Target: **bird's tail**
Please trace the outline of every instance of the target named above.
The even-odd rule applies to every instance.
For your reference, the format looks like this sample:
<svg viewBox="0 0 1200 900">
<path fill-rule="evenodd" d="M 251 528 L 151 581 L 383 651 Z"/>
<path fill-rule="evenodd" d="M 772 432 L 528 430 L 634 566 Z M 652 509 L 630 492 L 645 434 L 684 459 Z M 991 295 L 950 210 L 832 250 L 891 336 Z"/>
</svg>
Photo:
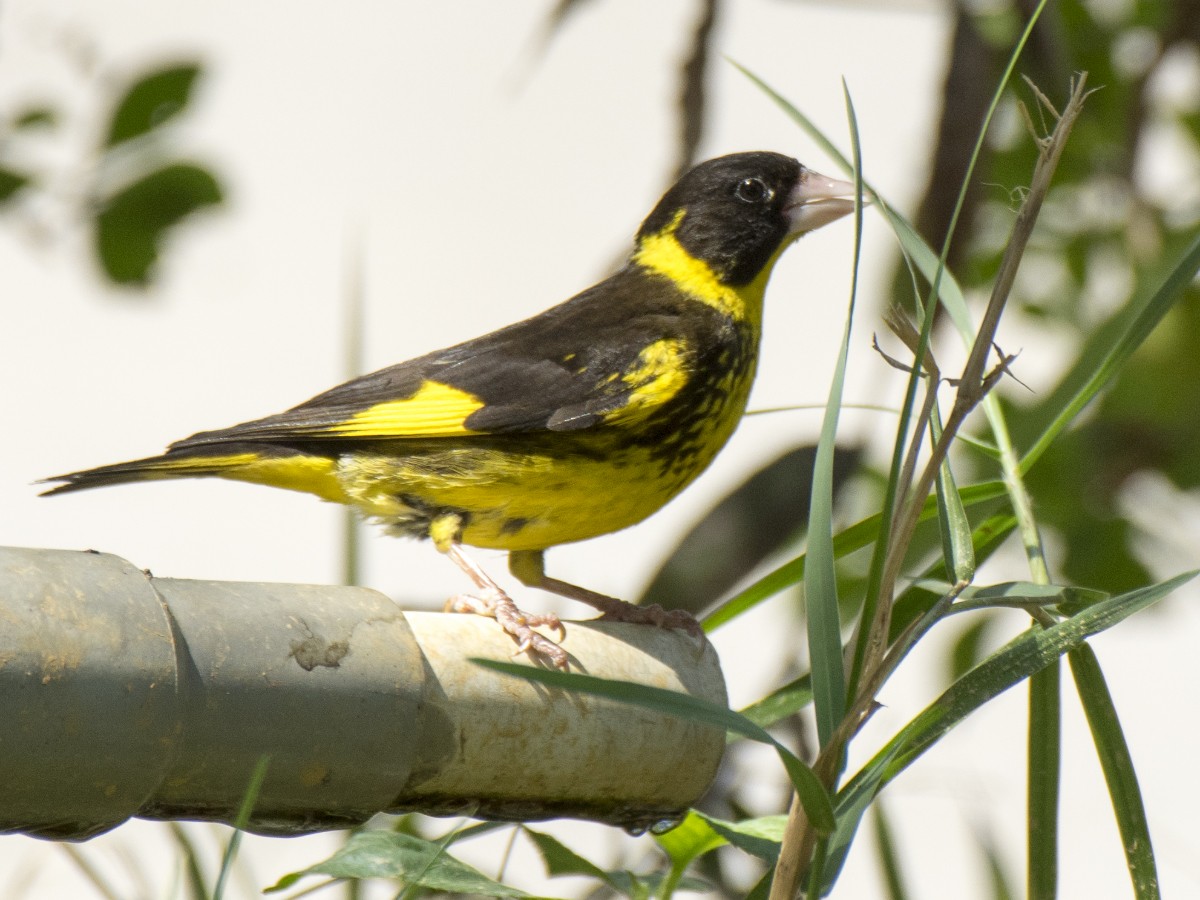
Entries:
<svg viewBox="0 0 1200 900">
<path fill-rule="evenodd" d="M 162 455 L 89 469 L 43 479 L 39 484 L 58 484 L 41 494 L 47 496 L 112 485 L 154 480 L 203 477 L 219 477 L 308 492 L 336 502 L 346 502 L 346 497 L 336 476 L 337 460 L 330 456 L 306 453 L 294 449 L 258 444 L 228 444 L 186 449 L 173 449 Z"/>
</svg>

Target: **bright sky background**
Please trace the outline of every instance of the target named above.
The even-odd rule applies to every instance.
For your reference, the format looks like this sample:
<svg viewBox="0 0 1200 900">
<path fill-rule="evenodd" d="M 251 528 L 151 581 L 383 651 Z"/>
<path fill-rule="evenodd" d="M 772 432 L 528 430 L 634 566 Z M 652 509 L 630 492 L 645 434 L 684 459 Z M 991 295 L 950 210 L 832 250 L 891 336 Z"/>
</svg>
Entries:
<svg viewBox="0 0 1200 900">
<path fill-rule="evenodd" d="M 676 72 L 698 4 L 615 0 L 585 5 L 535 66 L 530 53 L 552 2 L 354 3 L 11 0 L 0 9 L 0 110 L 41 96 L 69 109 L 69 140 L 46 139 L 44 151 L 64 167 L 76 165 L 101 116 L 98 85 L 81 74 L 61 47 L 68 36 L 93 42 L 107 71 L 120 75 L 161 59 L 196 56 L 207 70 L 192 109 L 179 123 L 179 146 L 220 171 L 230 203 L 185 227 L 167 249 L 160 286 L 146 297 L 98 289 L 82 232 L 39 243 L 0 222 L 0 266 L 6 315 L 0 338 L 0 415 L 9 427 L 0 490 L 0 544 L 105 550 L 170 577 L 324 583 L 339 578 L 338 510 L 302 495 L 219 482 L 163 483 L 39 500 L 30 482 L 48 475 L 156 453 L 173 439 L 284 409 L 344 379 L 342 301 L 358 261 L 367 301 L 366 368 L 373 369 L 474 336 L 562 301 L 605 273 L 661 192 L 674 157 Z M 720 24 L 718 50 L 756 71 L 847 147 L 842 77 L 854 95 L 868 177 L 906 212 L 923 190 L 949 21 L 937 2 L 837 4 L 744 0 Z M 981 896 L 984 869 L 971 832 L 991 832 L 1013 875 L 1023 872 L 1024 691 L 1018 689 L 973 719 L 886 793 L 917 896 Z M 1129 737 L 1148 806 L 1166 896 L 1200 889 L 1191 818 L 1200 790 L 1178 775 L 1193 768 L 1196 728 L 1178 704 L 1200 676 L 1189 639 L 1200 617 L 1178 597 L 1167 617 L 1146 614 L 1096 642 Z M 752 407 L 824 403 L 848 296 L 852 228 L 843 222 L 807 238 L 785 256 L 768 293 L 767 330 Z M 663 512 L 632 530 L 551 552 L 550 573 L 620 596 L 636 595 L 685 527 L 759 464 L 818 433 L 819 411 L 751 418 L 701 481 Z M 1065 702 L 1062 896 L 1126 896 L 1128 883 L 1098 767 L 1075 703 Z M 759 148 L 788 152 L 827 174 L 841 174 L 760 92 L 732 67 L 718 62 L 711 83 L 712 111 L 702 156 Z M 366 529 L 363 581 L 410 606 L 434 606 L 465 586 L 458 572 L 429 547 L 387 539 Z M 778 678 L 784 649 L 802 637 L 768 607 L 715 635 L 735 706 L 757 699 Z M 901 380 L 868 349 L 893 247 L 883 223 L 868 215 L 861 295 L 848 392 L 853 402 L 888 402 Z M 14 836 L 0 841 L 0 893 L 37 874 L 23 897 L 78 896 L 73 866 L 55 846 Z M 886 693 L 866 743 L 884 739 L 929 701 L 940 679 L 935 650 L 916 657 Z M 158 826 L 134 823 L 83 848 L 126 884 L 115 856 L 123 845 L 150 869 L 164 896 L 169 861 Z M 331 838 L 248 843 L 261 884 L 322 857 Z M 875 896 L 877 889 L 865 830 L 840 886 L 844 896 Z M 848 413 L 845 439 L 890 443 L 893 421 L 877 413 Z M 562 892 L 537 880 L 538 865 L 525 856 L 509 869 L 519 886 Z M 763 756 L 763 812 L 778 808 L 777 764 Z M 584 855 L 615 840 L 597 826 L 576 827 Z M 1050 386 L 1053 367 L 1033 362 L 1021 377 L 1036 390 Z M 1034 361 L 1046 335 L 1009 336 Z M 586 614 L 538 595 L 527 606 Z M 1024 576 L 1019 558 L 997 572 L 997 580 Z M 505 574 L 501 555 L 480 554 L 493 573 Z M 494 846 L 470 860 L 487 870 Z"/>
</svg>

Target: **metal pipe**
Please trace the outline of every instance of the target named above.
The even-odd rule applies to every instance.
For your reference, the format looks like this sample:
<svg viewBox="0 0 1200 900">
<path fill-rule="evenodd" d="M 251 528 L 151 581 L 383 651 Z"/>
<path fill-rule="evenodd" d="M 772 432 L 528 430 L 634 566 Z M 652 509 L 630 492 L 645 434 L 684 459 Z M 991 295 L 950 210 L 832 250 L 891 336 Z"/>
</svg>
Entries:
<svg viewBox="0 0 1200 900">
<path fill-rule="evenodd" d="M 0 547 L 0 831 L 79 841 L 112 828 L 131 817 L 233 821 L 257 760 L 268 754 L 270 765 L 249 828 L 262 834 L 293 834 L 356 825 L 378 812 L 466 813 L 480 818 L 529 819 L 570 816 L 636 827 L 675 817 L 698 799 L 714 777 L 724 746 L 723 733 L 675 717 L 497 675 L 468 662 L 473 657 L 512 659 L 513 644 L 492 621 L 471 615 L 402 612 L 388 597 L 367 588 L 158 579 L 115 556 L 89 552 Z M 564 645 L 575 669 L 597 676 L 667 687 L 725 704 L 725 687 L 714 649 L 683 633 L 621 623 L 570 622 Z"/>
</svg>

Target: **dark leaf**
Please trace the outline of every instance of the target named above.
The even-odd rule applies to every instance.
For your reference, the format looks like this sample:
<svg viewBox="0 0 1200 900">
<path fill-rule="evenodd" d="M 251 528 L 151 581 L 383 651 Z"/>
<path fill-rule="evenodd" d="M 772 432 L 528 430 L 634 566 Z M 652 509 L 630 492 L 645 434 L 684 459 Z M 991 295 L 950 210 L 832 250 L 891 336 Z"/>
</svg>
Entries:
<svg viewBox="0 0 1200 900">
<path fill-rule="evenodd" d="M 221 188 L 212 174 L 196 164 L 176 163 L 157 170 L 121 190 L 103 205 L 96 217 L 95 230 L 96 249 L 104 271 L 114 283 L 144 287 L 152 279 L 161 243 L 168 229 L 203 207 L 218 204 L 222 201 Z"/>
<path fill-rule="evenodd" d="M 133 84 L 116 105 L 103 146 L 109 148 L 147 133 L 181 113 L 189 101 L 194 82 L 201 69 L 197 64 L 186 63 L 170 65 L 144 76 Z"/>
<path fill-rule="evenodd" d="M 0 166 L 0 204 L 7 202 L 23 188 L 30 184 L 32 180 L 31 176 Z"/>
</svg>

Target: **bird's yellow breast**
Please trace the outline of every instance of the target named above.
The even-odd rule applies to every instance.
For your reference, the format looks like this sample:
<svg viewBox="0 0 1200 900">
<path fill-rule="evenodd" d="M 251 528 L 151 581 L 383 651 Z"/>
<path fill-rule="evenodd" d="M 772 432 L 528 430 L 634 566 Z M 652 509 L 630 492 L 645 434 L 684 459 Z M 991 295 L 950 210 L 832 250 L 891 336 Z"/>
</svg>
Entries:
<svg viewBox="0 0 1200 900">
<path fill-rule="evenodd" d="M 749 371 L 730 372 L 706 389 L 695 391 L 703 398 L 653 441 L 641 441 L 621 428 L 602 427 L 586 433 L 533 440 L 528 436 L 482 438 L 450 444 L 444 440 L 424 446 L 407 443 L 402 452 L 377 451 L 347 454 L 340 458 L 336 475 L 354 506 L 401 534 L 426 537 L 434 519 L 452 511 L 463 520 L 461 542 L 472 546 L 509 550 L 537 550 L 620 530 L 643 520 L 667 503 L 706 468 L 733 432 L 743 412 L 752 377 L 753 359 Z"/>
</svg>

